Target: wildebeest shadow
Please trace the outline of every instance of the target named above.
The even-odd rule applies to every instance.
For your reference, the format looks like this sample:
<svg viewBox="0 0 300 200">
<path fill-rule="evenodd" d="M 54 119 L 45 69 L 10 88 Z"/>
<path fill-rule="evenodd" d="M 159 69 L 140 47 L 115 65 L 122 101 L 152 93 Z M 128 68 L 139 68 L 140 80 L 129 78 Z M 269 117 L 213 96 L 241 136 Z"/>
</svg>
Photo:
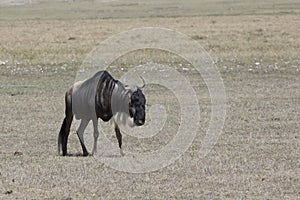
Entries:
<svg viewBox="0 0 300 200">
<path fill-rule="evenodd" d="M 125 156 L 115 154 L 111 154 L 109 155 L 104 155 L 101 157 L 112 158 L 121 158 Z"/>
<path fill-rule="evenodd" d="M 66 157 L 85 157 L 90 158 L 88 157 L 98 158 L 96 157 L 102 158 L 100 157 L 105 158 L 120 158 L 125 157 L 119 154 L 107 154 L 93 155 L 91 154 L 85 155 L 81 153 L 67 153 Z"/>
<path fill-rule="evenodd" d="M 68 153 L 64 156 L 69 157 L 91 157 L 94 155 L 91 154 L 85 155 L 81 153 Z"/>
</svg>

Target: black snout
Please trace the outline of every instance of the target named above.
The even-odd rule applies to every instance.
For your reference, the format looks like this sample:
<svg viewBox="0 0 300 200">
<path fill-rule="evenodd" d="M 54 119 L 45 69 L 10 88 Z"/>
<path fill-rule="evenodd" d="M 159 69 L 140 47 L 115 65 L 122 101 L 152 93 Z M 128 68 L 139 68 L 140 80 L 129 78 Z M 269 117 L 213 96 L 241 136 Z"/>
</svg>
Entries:
<svg viewBox="0 0 300 200">
<path fill-rule="evenodd" d="M 135 125 L 140 126 L 144 125 L 145 121 L 145 106 L 146 100 L 144 95 L 140 89 L 139 89 L 133 93 L 131 97 L 131 108 L 132 108 L 134 112 L 131 113 L 135 113 L 133 115 Z"/>
<path fill-rule="evenodd" d="M 145 110 L 140 108 L 138 108 L 136 109 L 137 113 L 136 111 L 134 118 L 134 122 L 137 126 L 141 126 L 144 125 L 145 121 Z"/>
<path fill-rule="evenodd" d="M 135 124 L 138 126 L 140 126 L 144 125 L 145 120 L 143 119 L 138 119 L 140 120 L 135 120 Z"/>
</svg>

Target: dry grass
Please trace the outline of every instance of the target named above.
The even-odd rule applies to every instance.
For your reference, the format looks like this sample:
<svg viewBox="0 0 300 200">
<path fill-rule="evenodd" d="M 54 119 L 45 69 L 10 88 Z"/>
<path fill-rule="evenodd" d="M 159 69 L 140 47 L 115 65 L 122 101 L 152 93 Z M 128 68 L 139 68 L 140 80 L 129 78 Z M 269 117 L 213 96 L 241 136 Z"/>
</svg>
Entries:
<svg viewBox="0 0 300 200">
<path fill-rule="evenodd" d="M 149 1 L 123 0 L 90 0 L 86 1 L 78 0 L 32 0 L 27 2 L 31 2 L 31 4 L 27 6 L 13 7 L 1 7 L 7 5 L 7 0 L 5 0 L 0 3 L 0 19 L 10 20 L 27 19 L 65 19 L 69 20 L 78 19 L 93 19 L 134 18 L 179 17 L 204 16 L 213 15 L 211 16 L 238 15 L 257 15 L 261 14 L 272 15 L 276 14 L 280 15 L 285 14 L 299 14 L 300 10 L 300 3 L 296 0 L 267 0 L 263 1 L 257 0 L 248 1 L 240 0 L 216 0 L 212 1 L 208 0 L 203 0 L 199 1 L 191 0 L 182 1 L 178 0 L 166 0 L 162 1 L 156 0 Z M 25 0 L 15 0 L 9 2 L 13 4 L 24 4 Z"/>
<path fill-rule="evenodd" d="M 4 65 L 0 65 L 0 118 L 1 122 L 0 171 L 0 198 L 21 199 L 84 199 L 154 199 L 245 198 L 264 199 L 271 198 L 280 199 L 284 198 L 297 199 L 300 195 L 300 151 L 299 147 L 300 74 L 299 36 L 300 15 L 286 15 L 209 16 L 164 18 L 133 18 L 66 20 L 53 20 L 50 14 L 50 19 L 40 20 L 15 20 L 15 18 L 0 21 L 0 60 L 8 62 Z M 170 28 L 185 33 L 199 42 L 210 54 L 216 62 L 224 80 L 228 101 L 228 108 L 224 130 L 217 143 L 205 159 L 199 159 L 197 155 L 209 121 L 210 113 L 210 101 L 208 92 L 202 80 L 194 80 L 194 73 L 183 73 L 194 85 L 201 103 L 201 126 L 193 144 L 183 156 L 170 166 L 152 173 L 134 174 L 115 171 L 93 158 L 71 157 L 56 157 L 57 134 L 63 118 L 64 108 L 63 101 L 64 91 L 73 83 L 77 69 L 88 52 L 106 38 L 119 32 L 142 26 L 157 26 Z M 119 59 L 112 67 L 124 66 L 129 67 L 149 61 L 157 62 L 177 67 L 182 66 L 187 67 L 187 63 L 177 58 L 169 59 L 170 54 L 148 51 L 140 54 L 128 55 Z M 148 151 L 161 147 L 172 138 L 173 132 L 166 130 L 151 140 L 138 140 L 128 136 L 124 137 L 124 148 L 128 151 Z M 159 89 L 149 88 L 145 91 L 150 97 L 152 103 L 167 99 L 176 106 L 175 98 L 167 98 Z M 69 146 L 70 152 L 75 154 L 81 150 L 75 131 L 76 127 L 72 127 Z M 111 140 L 117 144 L 112 131 Z M 17 151 L 23 155 L 13 155 Z M 172 121 L 167 125 L 172 127 Z"/>
</svg>

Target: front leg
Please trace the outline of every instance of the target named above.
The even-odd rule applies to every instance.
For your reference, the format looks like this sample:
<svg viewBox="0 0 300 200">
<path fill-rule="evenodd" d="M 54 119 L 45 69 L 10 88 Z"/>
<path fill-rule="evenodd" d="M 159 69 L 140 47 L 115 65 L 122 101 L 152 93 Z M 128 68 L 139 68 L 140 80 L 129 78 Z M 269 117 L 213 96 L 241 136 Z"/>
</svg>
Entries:
<svg viewBox="0 0 300 200">
<path fill-rule="evenodd" d="M 119 145 L 120 151 L 120 153 L 123 157 L 125 155 L 122 149 L 122 135 L 119 128 L 117 124 L 115 122 L 115 129 L 116 135 Z"/>
<path fill-rule="evenodd" d="M 95 118 L 91 121 L 93 121 L 94 133 L 94 144 L 92 152 L 92 156 L 93 155 L 97 153 L 97 142 L 99 134 L 98 127 L 98 120 L 99 119 Z"/>
</svg>

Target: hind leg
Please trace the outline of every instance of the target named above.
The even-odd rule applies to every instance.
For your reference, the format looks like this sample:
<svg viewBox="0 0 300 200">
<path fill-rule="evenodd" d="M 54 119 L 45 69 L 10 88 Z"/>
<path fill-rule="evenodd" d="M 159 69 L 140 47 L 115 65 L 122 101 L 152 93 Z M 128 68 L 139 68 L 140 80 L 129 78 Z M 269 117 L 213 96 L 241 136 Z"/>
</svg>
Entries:
<svg viewBox="0 0 300 200">
<path fill-rule="evenodd" d="M 86 128 L 89 122 L 90 121 L 82 119 L 79 127 L 77 131 L 77 134 L 80 141 L 83 153 L 83 156 L 88 156 L 89 154 L 85 146 L 84 141 L 84 136 L 83 138 L 84 131 Z"/>
</svg>

